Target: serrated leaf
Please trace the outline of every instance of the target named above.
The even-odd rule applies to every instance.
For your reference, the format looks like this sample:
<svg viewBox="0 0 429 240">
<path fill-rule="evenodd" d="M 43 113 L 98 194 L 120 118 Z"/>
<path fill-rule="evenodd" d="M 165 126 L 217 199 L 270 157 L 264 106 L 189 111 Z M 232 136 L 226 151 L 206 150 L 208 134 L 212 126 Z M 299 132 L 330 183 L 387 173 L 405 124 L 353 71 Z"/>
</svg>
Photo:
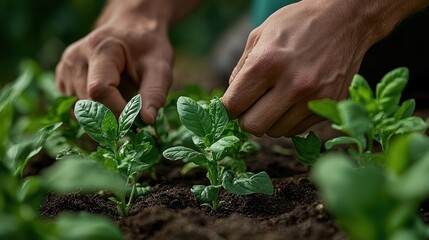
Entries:
<svg viewBox="0 0 429 240">
<path fill-rule="evenodd" d="M 75 106 L 74 112 L 78 122 L 83 128 L 88 135 L 102 146 L 110 146 L 110 142 L 107 133 L 103 132 L 102 125 L 107 112 L 111 112 L 109 109 L 100 103 L 88 100 L 78 100 Z"/>
<path fill-rule="evenodd" d="M 337 102 L 331 99 L 320 99 L 322 100 L 317 100 L 309 102 L 308 105 L 309 109 L 313 111 L 315 113 L 327 119 L 336 124 L 340 124 L 341 122 L 337 107 Z"/>
<path fill-rule="evenodd" d="M 260 193 L 270 195 L 274 193 L 273 185 L 270 178 L 266 172 L 262 172 L 255 174 L 250 174 L 250 173 L 239 176 L 236 175 L 230 171 L 225 171 L 222 177 L 222 186 L 229 192 L 239 195 L 244 195 L 256 193 Z"/>
<path fill-rule="evenodd" d="M 229 118 L 226 109 L 223 104 L 218 98 L 215 98 L 210 101 L 209 109 L 209 113 L 213 122 L 214 140 L 215 141 L 221 136 L 229 120 Z"/>
<path fill-rule="evenodd" d="M 141 107 L 142 103 L 141 102 L 141 97 L 140 95 L 136 95 L 129 101 L 120 115 L 119 120 L 119 132 L 118 139 L 120 139 L 124 137 L 131 127 L 134 121 L 139 114 Z"/>
<path fill-rule="evenodd" d="M 205 166 L 207 164 L 208 160 L 205 156 L 205 155 L 190 148 L 185 147 L 181 146 L 177 146 L 168 149 L 163 152 L 163 156 L 168 159 L 174 161 L 179 160 L 183 160 L 187 162 L 192 162 L 197 165 L 201 166 Z"/>
<path fill-rule="evenodd" d="M 321 142 L 319 138 L 314 132 L 310 131 L 306 137 L 295 136 L 291 138 L 294 145 L 296 151 L 299 157 L 300 161 L 306 164 L 314 164 L 315 161 L 319 158 L 321 149 Z"/>
<path fill-rule="evenodd" d="M 218 186 L 214 186 L 194 185 L 191 189 L 191 191 L 199 202 L 207 203 L 213 201 L 218 195 L 220 189 Z"/>
<path fill-rule="evenodd" d="M 195 101 L 189 97 L 180 96 L 177 102 L 177 110 L 179 114 L 179 118 L 184 126 L 196 135 L 200 137 L 204 137 L 211 134 L 213 128 L 213 124 L 210 116 L 207 110 L 206 110 Z"/>
</svg>

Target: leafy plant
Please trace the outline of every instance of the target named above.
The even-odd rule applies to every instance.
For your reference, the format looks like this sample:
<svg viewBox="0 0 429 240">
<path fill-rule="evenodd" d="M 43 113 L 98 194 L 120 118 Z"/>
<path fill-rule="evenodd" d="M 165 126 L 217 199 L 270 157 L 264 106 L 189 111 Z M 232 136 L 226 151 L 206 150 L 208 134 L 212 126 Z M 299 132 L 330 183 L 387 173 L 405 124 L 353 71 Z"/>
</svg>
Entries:
<svg viewBox="0 0 429 240">
<path fill-rule="evenodd" d="M 94 162 L 86 161 L 81 161 L 84 159 L 68 159 L 57 162 L 40 176 L 27 177 L 24 181 L 18 176 L 13 174 L 13 171 L 5 166 L 4 162 L 0 160 L 0 180 L 2 183 L 0 187 L 0 239 L 74 239 L 79 235 L 78 239 L 122 239 L 122 234 L 118 227 L 109 220 L 103 217 L 83 212 L 79 214 L 62 214 L 50 221 L 43 221 L 38 214 L 38 210 L 43 198 L 48 191 L 63 193 L 75 191 L 92 191 L 102 189 L 118 191 L 123 188 L 123 184 L 120 179 L 103 169 Z"/>
<path fill-rule="evenodd" d="M 240 195 L 255 193 L 273 194 L 273 185 L 266 171 L 255 174 L 246 171 L 244 160 L 241 158 L 242 154 L 251 150 L 246 142 L 245 134 L 239 128 L 236 122 L 229 121 L 226 110 L 219 98 L 214 98 L 209 102 L 204 102 L 198 103 L 191 98 L 182 96 L 177 100 L 177 108 L 180 119 L 183 125 L 193 133 L 193 142 L 197 146 L 197 150 L 188 147 L 180 146 L 176 146 L 168 149 L 163 152 L 164 157 L 171 160 L 181 160 L 207 169 L 207 175 L 210 185 L 194 185 L 191 190 L 199 201 L 215 210 L 223 203 L 218 197 L 221 187 L 232 193 Z"/>
<path fill-rule="evenodd" d="M 48 192 L 63 193 L 74 191 L 97 191 L 101 189 L 111 191 L 124 191 L 125 182 L 101 167 L 96 162 L 85 161 L 81 158 L 77 159 L 65 158 L 47 169 L 39 176 L 25 177 L 23 172 L 31 158 L 38 154 L 54 136 L 59 137 L 58 132 L 65 133 L 63 126 L 72 123 L 66 115 L 74 99 L 68 98 L 58 98 L 57 105 L 52 108 L 53 114 L 50 114 L 49 119 L 42 116 L 43 109 L 36 115 L 30 114 L 29 110 L 35 107 L 43 99 L 33 98 L 32 93 L 40 92 L 39 85 L 33 86 L 35 82 L 39 82 L 46 79 L 33 62 L 26 62 L 23 66 L 23 71 L 16 81 L 4 86 L 0 92 L 0 179 L 1 183 L 0 190 L 0 239 L 73 239 L 77 236 L 81 239 L 121 239 L 122 235 L 119 229 L 110 221 L 102 217 L 86 213 L 61 215 L 48 221 L 40 218 L 38 209 L 43 199 Z M 45 100 L 54 98 L 55 93 L 50 93 Z"/>
<path fill-rule="evenodd" d="M 76 104 L 74 112 L 79 123 L 87 134 L 100 145 L 96 153 L 90 155 L 94 158 L 102 162 L 106 168 L 112 170 L 126 179 L 127 185 L 132 188 L 127 201 L 125 196 L 120 192 L 116 193 L 114 198 L 111 198 L 117 205 L 119 212 L 123 215 L 127 214 L 132 200 L 136 196 L 142 195 L 149 189 L 138 182 L 141 173 L 150 169 L 160 160 L 160 154 L 154 146 L 155 142 L 151 135 L 143 129 L 139 132 L 135 132 L 131 130 L 134 121 L 140 112 L 141 106 L 141 99 L 140 95 L 135 95 L 126 106 L 120 115 L 118 123 L 113 113 L 110 110 L 100 103 L 88 100 L 79 100 Z M 126 138 L 128 134 L 129 138 Z"/>
<path fill-rule="evenodd" d="M 413 115 L 415 108 L 415 101 L 411 99 L 405 101 L 399 106 L 402 92 L 408 82 L 408 68 L 401 67 L 393 70 L 385 75 L 377 85 L 375 95 L 365 79 L 359 75 L 355 75 L 349 88 L 350 98 L 339 102 L 331 99 L 325 99 L 313 101 L 309 103 L 309 107 L 312 111 L 329 120 L 333 123 L 332 127 L 346 134 L 345 136 L 340 136 L 325 142 L 325 149 L 330 150 L 335 146 L 342 144 L 349 144 L 356 147 L 350 147 L 349 152 L 354 159 L 360 164 L 375 161 L 383 162 L 385 153 L 389 147 L 390 139 L 395 136 L 413 132 L 422 132 L 426 130 L 428 125 L 424 120 L 419 117 Z M 320 149 L 313 135 L 308 136 L 312 138 L 307 141 L 298 137 L 293 138 L 296 147 L 298 152 L 302 152 L 312 156 Z M 311 157 L 303 161 L 309 163 L 313 163 L 317 158 Z M 381 153 L 377 154 L 375 148 L 377 142 L 381 147 Z"/>
<path fill-rule="evenodd" d="M 387 152 L 386 165 L 382 166 L 373 162 L 368 163 L 364 168 L 356 168 L 348 156 L 335 154 L 328 154 L 315 164 L 312 173 L 312 177 L 318 187 L 322 197 L 326 203 L 327 207 L 338 223 L 345 231 L 351 239 L 363 239 L 367 240 L 386 239 L 394 240 L 405 239 L 427 239 L 429 235 L 429 229 L 422 221 L 418 213 L 420 205 L 429 195 L 429 185 L 427 179 L 427 172 L 429 168 L 429 138 L 419 133 L 414 133 L 400 136 L 394 140 Z"/>
</svg>

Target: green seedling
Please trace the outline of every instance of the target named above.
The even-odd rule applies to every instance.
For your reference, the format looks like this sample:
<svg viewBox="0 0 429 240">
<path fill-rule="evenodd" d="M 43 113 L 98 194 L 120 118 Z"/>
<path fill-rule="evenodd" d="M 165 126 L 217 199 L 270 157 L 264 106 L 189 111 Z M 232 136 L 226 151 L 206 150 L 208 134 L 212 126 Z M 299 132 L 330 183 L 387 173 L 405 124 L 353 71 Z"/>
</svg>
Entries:
<svg viewBox="0 0 429 240">
<path fill-rule="evenodd" d="M 330 153 L 321 158 L 315 165 L 311 174 L 329 211 L 334 217 L 339 225 L 348 235 L 353 240 L 365 239 L 369 240 L 388 239 L 392 240 L 409 239 L 429 239 L 429 229 L 422 221 L 418 213 L 420 206 L 429 196 L 429 184 L 427 177 L 429 166 L 429 138 L 418 133 L 414 133 L 394 138 L 387 152 L 386 165 L 382 166 L 371 161 L 363 168 L 357 168 L 348 156 Z"/>
<path fill-rule="evenodd" d="M 138 182 L 141 172 L 148 171 L 160 160 L 160 155 L 158 151 L 154 146 L 155 142 L 151 135 L 144 129 L 136 133 L 131 128 L 141 109 L 141 99 L 140 95 L 135 95 L 125 107 L 119 117 L 118 123 L 113 113 L 110 110 L 100 103 L 88 100 L 79 100 L 76 104 L 74 112 L 79 123 L 87 134 L 100 145 L 96 153 L 92 154 L 92 157 L 101 161 L 105 167 L 119 174 L 127 180 L 127 185 L 132 188 L 127 201 L 125 196 L 121 194 L 116 194 L 116 197 L 110 199 L 117 204 L 119 212 L 123 215 L 127 214 L 133 198 L 147 192 L 148 187 L 143 185 Z"/>
<path fill-rule="evenodd" d="M 209 103 L 205 102 L 199 103 L 188 97 L 180 97 L 177 102 L 177 108 L 181 123 L 190 131 L 193 133 L 193 140 L 197 150 L 182 146 L 176 146 L 168 149 L 163 152 L 164 157 L 171 160 L 181 160 L 207 169 L 207 175 L 210 185 L 194 185 L 191 190 L 198 201 L 214 210 L 218 209 L 222 202 L 219 198 L 219 193 L 222 187 L 233 194 L 243 195 L 255 193 L 273 194 L 273 186 L 271 180 L 266 172 L 255 173 L 245 172 L 245 164 L 240 155 L 249 150 L 251 145 L 245 143 L 242 139 L 244 133 L 238 130 L 237 122 L 229 121 L 226 110 L 219 98 L 213 98 Z"/>
<path fill-rule="evenodd" d="M 355 75 L 349 88 L 350 98 L 339 102 L 331 99 L 325 99 L 313 101 L 309 103 L 309 107 L 312 111 L 329 120 L 333 123 L 332 127 L 344 133 L 345 135 L 330 140 L 325 143 L 325 149 L 330 150 L 335 146 L 343 144 L 351 145 L 348 151 L 355 160 L 361 165 L 367 162 L 376 161 L 383 163 L 385 157 L 384 153 L 388 150 L 390 141 L 393 137 L 404 134 L 414 132 L 424 132 L 427 128 L 427 123 L 419 117 L 413 115 L 415 108 L 415 102 L 412 98 L 399 105 L 402 93 L 408 81 L 408 68 L 401 67 L 387 73 L 377 85 L 375 95 L 367 82 L 361 75 Z M 297 139 L 300 146 L 296 145 L 298 153 L 302 152 L 311 157 L 303 162 L 314 163 L 316 152 L 321 149 L 317 144 L 314 136 L 310 135 L 308 140 L 303 139 L 293 138 L 295 144 Z M 375 147 L 378 143 L 381 147 L 381 153 L 376 153 Z"/>
<path fill-rule="evenodd" d="M 93 191 L 101 189 L 116 191 L 123 190 L 123 180 L 109 172 L 94 161 L 86 161 L 82 159 L 68 159 L 57 162 L 40 176 L 27 177 L 23 180 L 15 174 L 0 160 L 0 180 L 2 183 L 0 187 L 0 239 L 89 239 L 123 239 L 122 234 L 118 227 L 111 221 L 103 217 L 87 213 L 73 214 L 59 214 L 59 216 L 49 221 L 45 221 L 40 218 L 38 209 L 41 204 L 44 197 L 48 192 L 63 193 L 67 193 L 75 191 Z"/>
</svg>

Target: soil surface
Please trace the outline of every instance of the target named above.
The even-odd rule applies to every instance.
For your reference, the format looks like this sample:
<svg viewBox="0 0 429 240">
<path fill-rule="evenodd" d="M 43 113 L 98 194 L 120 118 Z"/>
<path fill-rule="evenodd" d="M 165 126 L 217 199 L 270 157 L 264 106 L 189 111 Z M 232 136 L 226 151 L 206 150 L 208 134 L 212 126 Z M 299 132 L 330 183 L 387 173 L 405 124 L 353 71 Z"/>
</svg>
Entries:
<svg viewBox="0 0 429 240">
<path fill-rule="evenodd" d="M 114 204 L 103 195 L 74 193 L 65 195 L 57 195 L 51 194 L 46 197 L 40 208 L 41 217 L 50 218 L 64 211 L 87 211 L 93 213 L 105 215 L 115 221 L 122 230 L 126 239 L 134 240 L 141 239 L 278 239 L 347 239 L 324 208 L 315 188 L 309 178 L 309 168 L 297 162 L 289 139 L 275 139 L 265 137 L 254 139 L 261 144 L 261 151 L 247 158 L 248 170 L 252 172 L 266 171 L 272 179 L 275 191 L 272 196 L 257 194 L 242 196 L 237 196 L 223 191 L 220 196 L 224 203 L 216 213 L 208 208 L 200 205 L 189 190 L 195 184 L 206 184 L 205 169 L 196 169 L 186 175 L 180 173 L 182 165 L 178 162 L 164 160 L 157 170 L 158 174 L 158 180 L 150 182 L 152 188 L 148 194 L 135 200 L 127 217 L 119 217 Z M 274 150 L 276 145 L 281 146 L 286 153 L 281 154 Z M 45 165 L 36 163 L 30 166 L 29 173 L 38 171 L 31 170 L 31 166 L 36 168 Z"/>
<path fill-rule="evenodd" d="M 231 239 L 235 240 L 248 239 L 261 239 L 338 240 L 348 239 L 326 210 L 309 176 L 310 168 L 298 162 L 290 139 L 284 138 L 275 139 L 267 137 L 253 139 L 261 145 L 260 151 L 246 158 L 249 171 L 254 172 L 266 171 L 272 179 L 274 186 L 274 194 L 270 196 L 259 194 L 240 196 L 231 194 L 223 190 L 220 196 L 224 203 L 215 213 L 207 207 L 201 206 L 195 199 L 189 188 L 196 184 L 208 184 L 205 169 L 195 169 L 185 175 L 181 174 L 182 165 L 180 161 L 173 162 L 164 159 L 157 168 L 158 179 L 149 181 L 151 189 L 148 194 L 135 200 L 128 216 L 122 217 L 118 214 L 115 204 L 109 200 L 107 195 L 74 193 L 63 195 L 48 194 L 39 208 L 41 217 L 47 219 L 54 217 L 61 212 L 69 211 L 73 212 L 84 211 L 103 215 L 113 220 L 123 232 L 125 239 L 133 240 L 146 239 L 176 239 L 180 240 Z M 33 158 L 27 167 L 24 175 L 35 175 L 54 162 L 42 153 Z M 338 134 L 326 125 L 313 128 L 324 141 Z M 429 223 L 429 200 L 422 204 L 420 211 L 421 216 L 425 224 Z M 429 117 L 429 110 L 420 115 Z M 280 145 L 282 154 L 278 149 Z"/>
</svg>

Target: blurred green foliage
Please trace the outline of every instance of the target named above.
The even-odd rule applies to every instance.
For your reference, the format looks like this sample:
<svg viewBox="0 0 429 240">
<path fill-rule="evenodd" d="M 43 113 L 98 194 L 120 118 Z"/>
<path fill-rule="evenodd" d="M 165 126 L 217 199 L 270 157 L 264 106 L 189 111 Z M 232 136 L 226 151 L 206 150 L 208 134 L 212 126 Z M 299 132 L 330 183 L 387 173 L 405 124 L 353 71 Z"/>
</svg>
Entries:
<svg viewBox="0 0 429 240">
<path fill-rule="evenodd" d="M 34 59 L 44 68 L 49 69 L 53 69 L 63 50 L 67 45 L 75 41 L 86 34 L 90 29 L 104 3 L 104 0 L 69 0 L 65 1 L 45 0 L 32 1 L 30 0 L 2 0 L 0 3 L 0 81 L 8 81 L 14 79 L 17 75 L 19 71 L 19 62 L 24 58 L 30 58 Z"/>
<path fill-rule="evenodd" d="M 1 0 L 0 5 L 0 88 L 5 82 L 13 80 L 18 75 L 19 69 L 19 62 L 24 58 L 30 58 L 38 62 L 43 69 L 53 70 L 65 47 L 89 33 L 106 0 L 68 0 L 64 1 L 44 0 L 33 1 L 29 0 Z M 204 54 L 215 40 L 217 35 L 248 7 L 249 0 L 228 1 L 224 0 L 207 0 L 190 16 L 171 32 L 171 36 L 174 46 L 192 54 Z"/>
</svg>

